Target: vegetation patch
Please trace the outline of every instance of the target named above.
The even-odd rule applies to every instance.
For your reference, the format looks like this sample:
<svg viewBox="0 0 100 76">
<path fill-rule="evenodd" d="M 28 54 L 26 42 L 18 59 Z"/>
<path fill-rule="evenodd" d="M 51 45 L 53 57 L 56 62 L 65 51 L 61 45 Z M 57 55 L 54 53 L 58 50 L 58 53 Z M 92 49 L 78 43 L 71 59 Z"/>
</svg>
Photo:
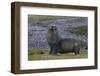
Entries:
<svg viewBox="0 0 100 76">
<path fill-rule="evenodd" d="M 80 55 L 75 55 L 71 53 L 68 53 L 56 55 L 49 55 L 49 49 L 30 49 L 28 53 L 28 59 L 29 61 L 34 60 L 50 60 L 63 59 L 77 59 L 84 58 L 88 58 L 87 51 L 86 49 L 82 49 L 80 53 Z"/>
<path fill-rule="evenodd" d="M 77 35 L 82 35 L 87 36 L 87 26 L 79 26 L 81 27 L 76 27 L 71 29 L 69 32 Z"/>
</svg>

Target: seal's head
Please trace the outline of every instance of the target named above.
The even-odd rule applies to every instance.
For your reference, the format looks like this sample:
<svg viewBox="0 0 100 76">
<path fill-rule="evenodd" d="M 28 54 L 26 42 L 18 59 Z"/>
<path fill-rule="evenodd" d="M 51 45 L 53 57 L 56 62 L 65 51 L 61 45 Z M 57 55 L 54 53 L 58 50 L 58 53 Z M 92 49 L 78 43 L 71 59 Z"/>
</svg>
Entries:
<svg viewBox="0 0 100 76">
<path fill-rule="evenodd" d="M 54 25 L 52 25 L 50 29 L 52 31 L 57 31 L 57 27 Z"/>
</svg>

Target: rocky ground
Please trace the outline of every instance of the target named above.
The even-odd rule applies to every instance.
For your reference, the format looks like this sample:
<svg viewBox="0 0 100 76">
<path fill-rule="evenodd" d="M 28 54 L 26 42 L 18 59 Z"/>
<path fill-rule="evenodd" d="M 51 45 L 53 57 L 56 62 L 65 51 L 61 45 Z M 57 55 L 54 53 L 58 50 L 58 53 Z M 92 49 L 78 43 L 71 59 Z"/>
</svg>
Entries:
<svg viewBox="0 0 100 76">
<path fill-rule="evenodd" d="M 43 16 L 43 19 L 41 15 L 41 17 L 31 15 L 31 16 L 28 17 L 29 21 L 28 22 L 28 47 L 31 48 L 49 48 L 46 37 L 47 35 L 48 28 L 52 25 L 58 26 L 57 27 L 60 37 L 61 35 L 61 38 L 73 38 L 81 41 L 87 45 L 87 38 L 88 40 L 87 36 L 87 32 L 88 30 L 86 30 L 87 29 L 88 29 L 88 18 L 86 17 L 50 17 L 46 16 L 45 19 Z M 85 27 L 85 31 L 82 28 L 84 28 Z M 81 27 L 82 27 L 81 29 L 80 27 Z M 76 29 L 77 27 L 77 31 Z"/>
</svg>

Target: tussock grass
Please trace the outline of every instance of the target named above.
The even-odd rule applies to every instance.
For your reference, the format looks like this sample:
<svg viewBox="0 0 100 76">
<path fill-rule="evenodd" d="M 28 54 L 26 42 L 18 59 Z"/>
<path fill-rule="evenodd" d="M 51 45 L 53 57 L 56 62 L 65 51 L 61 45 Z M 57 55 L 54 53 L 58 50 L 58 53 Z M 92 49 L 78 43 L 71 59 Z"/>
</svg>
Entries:
<svg viewBox="0 0 100 76">
<path fill-rule="evenodd" d="M 34 60 L 50 60 L 63 59 L 77 59 L 84 58 L 88 58 L 87 51 L 86 49 L 82 49 L 80 53 L 80 55 L 75 55 L 71 53 L 67 53 L 58 55 L 59 56 L 55 55 L 49 55 L 49 49 L 30 49 L 28 52 L 28 59 L 29 61 Z"/>
</svg>

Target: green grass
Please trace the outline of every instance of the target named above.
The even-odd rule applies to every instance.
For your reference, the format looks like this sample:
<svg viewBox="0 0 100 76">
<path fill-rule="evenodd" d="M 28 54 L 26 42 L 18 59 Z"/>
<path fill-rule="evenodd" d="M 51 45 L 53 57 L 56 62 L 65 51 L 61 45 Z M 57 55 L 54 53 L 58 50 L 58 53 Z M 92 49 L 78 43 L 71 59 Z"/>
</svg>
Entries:
<svg viewBox="0 0 100 76">
<path fill-rule="evenodd" d="M 44 21 L 51 20 L 64 19 L 68 19 L 79 18 L 81 17 L 68 16 L 55 16 L 43 15 L 34 15 L 30 14 L 29 16 L 28 14 L 29 21 Z"/>
<path fill-rule="evenodd" d="M 60 56 L 54 55 L 49 55 L 49 49 L 30 49 L 28 53 L 28 59 L 29 61 L 34 60 L 49 60 L 62 59 L 74 59 L 85 58 L 89 57 L 87 55 L 87 51 L 83 49 L 81 50 L 80 55 L 74 56 L 76 55 L 70 53 L 62 54 L 58 55 Z"/>
<path fill-rule="evenodd" d="M 81 27 L 76 27 L 71 29 L 69 32 L 70 32 L 77 35 L 82 35 L 87 36 L 87 26 L 79 26 Z"/>
</svg>

